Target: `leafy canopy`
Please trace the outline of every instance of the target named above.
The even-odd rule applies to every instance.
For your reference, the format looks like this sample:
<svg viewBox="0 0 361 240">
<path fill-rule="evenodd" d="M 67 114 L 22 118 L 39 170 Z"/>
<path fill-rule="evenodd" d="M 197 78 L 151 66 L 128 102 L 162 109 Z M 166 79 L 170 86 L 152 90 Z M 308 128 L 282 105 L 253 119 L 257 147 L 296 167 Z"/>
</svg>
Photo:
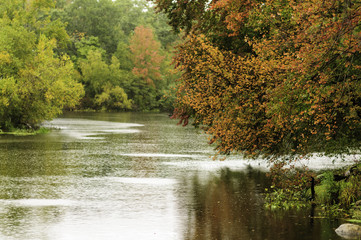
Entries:
<svg viewBox="0 0 361 240">
<path fill-rule="evenodd" d="M 0 107 L 0 129 L 5 130 L 10 130 L 15 127 L 19 128 L 26 127 L 34 128 L 40 123 L 45 120 L 53 118 L 59 114 L 64 107 L 74 108 L 83 93 L 83 87 L 75 81 L 75 73 L 73 65 L 68 56 L 56 56 L 54 51 L 67 41 L 68 37 L 65 31 L 64 25 L 57 21 L 51 23 L 49 12 L 53 6 L 53 1 L 7 1 L 0 3 Z"/>
<path fill-rule="evenodd" d="M 196 125 L 202 125 L 211 136 L 220 153 L 241 152 L 251 155 L 305 154 L 311 152 L 339 153 L 345 151 L 359 149 L 361 137 L 361 83 L 360 79 L 361 73 L 360 37 L 361 3 L 357 1 L 334 0 L 330 1 L 309 0 L 305 1 L 281 0 L 258 1 L 254 0 L 229 0 L 208 1 L 198 0 L 188 4 L 188 0 L 155 0 L 158 10 L 167 14 L 173 27 L 177 29 L 184 28 L 189 33 L 185 42 L 179 46 L 175 61 L 179 69 L 183 71 L 178 90 L 178 102 L 175 115 L 185 121 L 190 117 L 194 118 Z M 191 5 L 202 6 L 196 10 L 189 7 Z"/>
</svg>

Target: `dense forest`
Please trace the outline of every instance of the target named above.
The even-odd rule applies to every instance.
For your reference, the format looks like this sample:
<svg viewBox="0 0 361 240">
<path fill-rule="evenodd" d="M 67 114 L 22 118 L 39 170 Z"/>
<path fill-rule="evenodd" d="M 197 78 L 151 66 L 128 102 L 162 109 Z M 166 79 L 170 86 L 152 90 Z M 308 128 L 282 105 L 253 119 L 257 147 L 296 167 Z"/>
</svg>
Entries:
<svg viewBox="0 0 361 240">
<path fill-rule="evenodd" d="M 155 13 L 154 9 L 144 0 L 77 0 L 73 1 L 63 0 L 5 0 L 0 3 L 0 130 L 7 131 L 17 128 L 34 128 L 43 121 L 54 118 L 65 109 L 70 110 L 141 111 L 172 111 L 174 80 L 178 76 L 171 65 L 173 47 L 179 39 L 168 24 L 165 15 Z"/>
<path fill-rule="evenodd" d="M 14 128 L 33 128 L 44 120 L 53 118 L 66 109 L 118 111 L 130 110 L 137 111 L 171 110 L 176 100 L 174 116 L 187 123 L 189 118 L 193 118 L 194 125 L 204 127 L 221 154 L 241 152 L 251 156 L 275 156 L 293 153 L 302 155 L 311 152 L 341 152 L 359 148 L 361 137 L 361 44 L 361 10 L 359 2 L 344 0 L 323 1 L 311 0 L 302 2 L 278 0 L 263 1 L 243 0 L 192 1 L 184 0 L 73 0 L 3 0 L 0 5 L 0 129 L 7 130 Z M 173 69 L 172 60 L 177 68 Z"/>
</svg>

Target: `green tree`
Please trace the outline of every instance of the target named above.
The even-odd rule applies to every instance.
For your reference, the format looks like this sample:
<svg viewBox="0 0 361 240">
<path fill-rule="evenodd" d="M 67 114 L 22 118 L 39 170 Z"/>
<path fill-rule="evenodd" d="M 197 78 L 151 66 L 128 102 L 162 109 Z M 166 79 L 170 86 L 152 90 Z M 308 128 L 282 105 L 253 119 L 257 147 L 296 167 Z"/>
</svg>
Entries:
<svg viewBox="0 0 361 240">
<path fill-rule="evenodd" d="M 94 98 L 98 94 L 102 92 L 103 85 L 109 81 L 109 74 L 110 76 L 109 68 L 106 62 L 103 61 L 101 52 L 97 50 L 94 51 L 90 50 L 87 55 L 87 59 L 80 62 L 80 68 L 82 76 L 82 80 L 84 84 L 86 92 L 86 97 Z"/>
<path fill-rule="evenodd" d="M 120 22 L 120 26 L 125 37 L 126 36 L 130 36 L 133 32 L 136 27 L 142 24 L 144 24 L 148 15 L 148 8 L 147 1 L 141 0 L 116 0 L 114 3 L 115 7 L 119 10 Z"/>
<path fill-rule="evenodd" d="M 100 44 L 98 38 L 93 36 L 88 37 L 80 35 L 76 37 L 78 37 L 81 39 L 73 39 L 74 47 L 74 51 L 72 55 L 74 60 L 74 62 L 78 63 L 78 62 L 87 58 L 89 51 L 98 51 L 103 55 L 105 54 L 105 50 L 100 47 Z"/>
<path fill-rule="evenodd" d="M 124 71 L 120 69 L 120 63 L 117 58 L 113 56 L 111 62 L 109 65 L 103 60 L 101 51 L 97 50 L 90 50 L 87 55 L 87 59 L 80 61 L 80 68 L 82 75 L 82 80 L 84 84 L 86 93 L 84 101 L 83 100 L 84 107 L 98 108 L 102 108 L 105 110 L 112 110 L 131 109 L 131 101 L 128 100 L 127 94 L 123 90 L 122 86 L 127 86 L 123 77 Z"/>
<path fill-rule="evenodd" d="M 117 8 L 112 0 L 75 0 L 65 8 L 66 16 L 64 21 L 68 22 L 67 28 L 68 32 L 72 34 L 77 32 L 84 33 L 87 37 L 93 36 L 98 38 L 101 47 L 111 56 L 116 51 L 118 40 L 122 35 L 121 21 L 122 17 L 119 8 Z"/>
<path fill-rule="evenodd" d="M 127 110 L 132 108 L 132 101 L 128 100 L 128 96 L 122 88 L 118 86 L 113 87 L 112 85 L 108 83 L 108 84 L 104 86 L 103 90 L 104 90 L 102 93 L 97 95 L 94 102 L 104 110 Z"/>
<path fill-rule="evenodd" d="M 131 57 L 131 52 L 128 45 L 127 41 L 119 41 L 116 52 L 115 52 L 113 56 L 114 56 L 118 59 L 119 59 L 120 64 L 120 68 L 127 71 L 131 71 L 132 70 L 134 66 Z"/>
<path fill-rule="evenodd" d="M 44 36 L 40 36 L 36 51 L 38 51 L 32 62 L 27 64 L 24 68 L 20 70 L 17 84 L 20 88 L 18 92 L 20 101 L 17 105 L 21 108 L 12 113 L 20 120 L 19 124 L 25 123 L 31 126 L 35 126 L 45 120 L 51 119 L 59 115 L 62 111 L 64 107 L 71 108 L 75 107 L 83 93 L 83 86 L 75 81 L 76 75 L 73 64 L 67 56 L 59 58 L 54 58 L 54 54 L 53 49 L 55 45 L 55 41 L 50 41 Z"/>
<path fill-rule="evenodd" d="M 1 13 L 0 24 L 0 90 L 1 94 L 0 100 L 0 129 L 5 130 L 10 130 L 14 127 L 20 127 L 33 128 L 45 120 L 52 119 L 62 112 L 63 107 L 74 108 L 83 93 L 83 87 L 74 80 L 76 74 L 72 63 L 66 55 L 57 57 L 54 52 L 62 43 L 66 42 L 68 38 L 63 25 L 58 22 L 55 25 L 51 23 L 49 12 L 54 6 L 53 1 L 12 1 L 0 4 Z"/>
</svg>

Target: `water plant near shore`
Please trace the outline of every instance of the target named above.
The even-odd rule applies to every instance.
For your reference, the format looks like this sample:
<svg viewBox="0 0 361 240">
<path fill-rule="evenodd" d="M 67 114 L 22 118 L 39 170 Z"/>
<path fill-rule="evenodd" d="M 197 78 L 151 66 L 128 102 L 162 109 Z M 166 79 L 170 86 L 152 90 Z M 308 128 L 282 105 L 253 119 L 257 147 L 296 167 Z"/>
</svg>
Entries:
<svg viewBox="0 0 361 240">
<path fill-rule="evenodd" d="M 271 169 L 270 176 L 272 177 L 273 183 L 271 190 L 266 189 L 265 200 L 265 206 L 270 209 L 289 209 L 294 208 L 298 209 L 313 205 L 317 206 L 323 211 L 319 211 L 319 215 L 323 217 L 334 218 L 350 218 L 354 220 L 361 220 L 361 164 L 359 163 L 344 169 L 329 170 L 319 173 L 316 177 L 316 172 L 306 171 L 305 169 L 285 168 L 285 164 L 277 164 Z M 310 182 L 310 177 L 315 177 L 315 199 L 312 198 Z M 342 174 L 337 174 L 341 172 Z"/>
</svg>

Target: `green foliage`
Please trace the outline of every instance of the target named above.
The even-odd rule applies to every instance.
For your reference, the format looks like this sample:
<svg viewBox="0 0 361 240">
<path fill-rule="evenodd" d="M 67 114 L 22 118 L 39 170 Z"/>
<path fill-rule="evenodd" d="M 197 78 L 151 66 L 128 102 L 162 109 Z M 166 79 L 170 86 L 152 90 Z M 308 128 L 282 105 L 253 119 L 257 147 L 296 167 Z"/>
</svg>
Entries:
<svg viewBox="0 0 361 240">
<path fill-rule="evenodd" d="M 308 205 L 300 191 L 297 191 L 289 189 L 283 189 L 279 188 L 281 189 L 277 189 L 272 192 L 268 192 L 268 189 L 266 189 L 265 200 L 265 207 L 273 210 L 280 209 L 286 210 L 293 209 L 298 209 L 306 207 Z"/>
<path fill-rule="evenodd" d="M 31 63 L 28 64 L 24 69 L 20 70 L 18 82 L 19 86 L 22 86 L 20 90 L 21 104 L 20 102 L 21 111 L 16 114 L 21 114 L 20 121 L 29 124 L 30 126 L 34 126 L 46 119 L 51 119 L 61 113 L 64 107 L 71 108 L 75 107 L 79 99 L 83 94 L 83 90 L 82 85 L 74 81 L 75 77 L 75 73 L 73 65 L 67 56 L 64 56 L 60 58 L 53 58 L 54 54 L 52 50 L 54 46 L 54 43 L 41 36 L 38 43 L 37 54 Z"/>
<path fill-rule="evenodd" d="M 169 73 L 171 57 L 170 49 L 177 37 L 166 23 L 164 15 L 157 17 L 151 5 L 142 0 L 78 0 L 74 1 L 34 0 L 5 0 L 0 3 L 0 130 L 10 130 L 14 128 L 36 128 L 43 120 L 55 117 L 65 108 L 72 110 L 81 97 L 81 108 L 88 109 L 120 111 L 133 109 L 143 111 L 153 111 L 157 109 L 170 109 L 173 97 L 169 96 L 166 100 L 161 101 L 163 95 L 170 92 L 168 86 L 173 84 L 174 76 Z M 151 32 L 150 38 L 145 38 L 132 52 L 130 38 L 143 33 L 134 34 L 136 27 L 142 25 L 150 26 L 143 34 Z M 144 57 L 144 61 L 135 63 L 135 57 Z M 133 51 L 143 46 L 147 47 L 137 52 Z M 167 57 L 167 62 L 161 61 Z M 147 80 L 152 86 L 146 84 Z"/>
<path fill-rule="evenodd" d="M 326 186 L 322 185 L 318 186 L 315 186 L 315 191 L 317 194 L 317 201 L 319 201 L 321 203 L 325 203 L 330 202 L 330 195 L 327 191 L 327 190 Z"/>
<path fill-rule="evenodd" d="M 108 82 L 109 82 L 111 78 L 108 64 L 104 61 L 103 61 L 101 52 L 96 50 L 97 51 L 89 51 L 87 54 L 87 59 L 80 62 L 80 68 L 82 76 L 82 82 L 84 83 L 86 91 L 86 96 L 93 98 L 103 90 L 103 85 Z"/>
<path fill-rule="evenodd" d="M 0 129 L 0 136 L 1 134 L 6 135 L 23 136 L 29 136 L 41 134 L 45 134 L 50 132 L 50 129 L 42 127 L 40 127 L 40 128 L 36 130 L 32 129 L 21 129 L 17 128 L 15 129 L 11 129 L 8 131 L 6 132 L 2 132 Z"/>
<path fill-rule="evenodd" d="M 350 176 L 347 182 L 343 183 L 341 186 L 339 198 L 341 204 L 346 208 L 350 208 L 352 204 L 361 199 L 361 177 L 359 176 Z"/>
<path fill-rule="evenodd" d="M 330 205 L 339 203 L 338 197 L 340 192 L 341 187 L 339 182 L 334 181 L 334 176 L 332 172 L 326 172 L 323 174 L 323 178 L 321 182 L 321 185 L 324 189 L 324 195 L 322 198 L 322 203 Z"/>
<path fill-rule="evenodd" d="M 357 219 L 347 219 L 348 222 L 354 223 L 361 224 L 361 220 Z"/>
<path fill-rule="evenodd" d="M 308 206 L 308 200 L 312 196 L 307 192 L 311 185 L 311 177 L 314 177 L 314 173 L 310 171 L 306 168 L 295 168 L 292 164 L 290 167 L 286 166 L 285 162 L 279 161 L 281 162 L 274 162 L 274 163 L 270 170 L 269 175 L 271 177 L 272 183 L 271 189 L 266 189 L 265 200 L 265 207 L 272 209 L 290 209 L 294 208 L 299 209 Z"/>
<path fill-rule="evenodd" d="M 10 130 L 14 128 L 36 128 L 42 121 L 53 118 L 62 112 L 63 107 L 74 108 L 78 101 L 83 96 L 83 87 L 75 81 L 76 74 L 72 63 L 67 55 L 56 56 L 54 50 L 62 46 L 67 39 L 67 35 L 64 31 L 64 25 L 57 21 L 51 23 L 49 12 L 54 5 L 53 1 L 29 1 L 25 3 L 20 1 L 11 2 L 3 14 L 0 19 L 0 92 L 2 93 L 0 99 L 0 129 L 5 130 Z"/>
<path fill-rule="evenodd" d="M 120 22 L 119 21 L 121 18 L 119 8 L 114 7 L 114 2 L 110 0 L 103 0 L 99 1 L 95 0 L 77 0 L 69 4 L 65 9 L 66 14 L 65 21 L 68 22 L 67 29 L 69 33 L 79 32 L 84 33 L 88 36 L 93 36 L 98 37 L 101 47 L 106 50 L 107 53 L 111 54 L 115 52 L 117 45 L 117 40 L 121 34 Z"/>
<path fill-rule="evenodd" d="M 171 88 L 173 87 L 171 85 L 170 88 L 168 90 L 164 90 L 161 94 L 159 102 L 161 112 L 162 111 L 168 112 L 172 112 L 174 111 L 174 107 L 173 105 L 175 101 L 175 90 Z"/>
<path fill-rule="evenodd" d="M 154 27 L 164 47 L 171 45 L 171 43 L 177 39 L 177 36 L 173 33 L 167 24 L 167 20 L 164 15 L 158 16 L 155 14 L 153 9 L 146 1 L 126 0 L 119 0 L 115 1 L 107 0 L 103 0 L 99 1 L 95 0 L 76 0 L 66 5 L 64 21 L 68 22 L 67 30 L 71 34 L 78 32 L 79 33 L 83 33 L 89 37 L 91 36 L 98 37 L 100 45 L 106 52 L 109 57 L 114 54 L 117 48 L 119 41 L 124 41 L 124 39 L 131 35 L 137 26 L 146 24 Z"/>
<path fill-rule="evenodd" d="M 104 91 L 100 94 L 95 96 L 95 103 L 99 106 L 104 110 L 128 110 L 132 108 L 132 101 L 127 99 L 129 98 L 128 97 L 124 90 L 121 87 L 117 86 L 114 87 L 109 84 L 104 87 Z"/>
<path fill-rule="evenodd" d="M 74 46 L 76 50 L 76 51 L 73 56 L 75 57 L 74 61 L 79 61 L 87 58 L 89 52 L 92 51 L 98 51 L 103 55 L 105 54 L 105 50 L 100 47 L 100 44 L 98 38 L 93 36 L 88 37 L 80 36 L 83 34 L 81 34 L 77 37 L 80 37 L 80 40 L 78 40 L 74 41 Z"/>
<path fill-rule="evenodd" d="M 19 109 L 21 100 L 19 96 L 19 90 L 18 85 L 15 80 L 14 78 L 10 77 L 8 78 L 2 78 L 0 82 L 0 93 L 1 91 L 0 100 L 0 129 L 4 130 L 8 130 L 13 127 L 13 123 L 12 121 L 14 113 L 13 112 L 18 109 Z"/>
<path fill-rule="evenodd" d="M 66 107 L 73 108 L 82 94 L 82 88 L 80 84 L 74 82 L 74 71 L 72 63 L 65 57 L 61 59 L 54 59 L 52 56 L 51 46 L 47 46 L 40 40 L 38 49 L 39 53 L 31 64 L 21 71 L 19 82 L 23 87 L 20 91 L 20 93 L 22 100 L 21 108 L 25 110 L 22 114 L 22 121 L 29 123 L 32 127 L 45 119 L 50 119 L 60 114 L 63 108 Z"/>
<path fill-rule="evenodd" d="M 115 56 L 118 60 L 119 58 L 120 65 L 120 69 L 127 70 L 125 71 L 130 71 L 133 69 L 134 65 L 131 59 L 131 53 L 129 47 L 129 46 L 126 42 L 120 41 L 118 44 L 117 49 L 113 56 Z"/>
<path fill-rule="evenodd" d="M 352 214 L 352 219 L 353 219 L 359 222 L 360 224 L 361 222 L 361 208 L 360 206 L 357 208 L 353 209 Z"/>
<path fill-rule="evenodd" d="M 334 178 L 334 172 L 328 171 L 321 175 L 322 179 L 320 185 L 316 187 L 317 197 L 317 201 L 322 204 L 327 205 L 339 204 L 342 207 L 346 209 L 350 209 L 351 207 L 356 201 L 361 199 L 361 176 L 358 174 L 354 175 L 350 175 L 347 180 L 335 181 Z"/>
<path fill-rule="evenodd" d="M 161 93 L 153 86 L 148 84 L 142 79 L 138 77 L 134 77 L 132 82 L 128 89 L 125 90 L 129 92 L 129 97 L 133 102 L 133 106 L 134 110 L 139 111 L 151 111 L 158 110 L 159 108 L 159 101 Z"/>
<path fill-rule="evenodd" d="M 340 204 L 322 204 L 321 207 L 321 215 L 328 218 L 340 218 L 345 217 L 346 213 L 345 209 L 342 208 Z"/>
<path fill-rule="evenodd" d="M 345 169 L 326 171 L 315 178 L 314 174 L 292 168 L 285 168 L 284 163 L 279 163 L 272 167 L 270 172 L 273 182 L 271 189 L 266 189 L 265 200 L 265 207 L 272 209 L 288 209 L 295 208 L 297 209 L 309 206 L 312 204 L 316 205 L 320 211 L 318 211 L 321 216 L 332 218 L 351 217 L 355 219 L 359 219 L 361 211 L 361 204 L 359 200 L 361 200 L 361 177 L 360 164 L 348 168 L 348 176 L 341 180 L 338 174 L 338 180 L 335 180 L 335 175 L 340 172 L 344 173 Z M 310 178 L 312 175 L 315 179 L 315 199 L 309 200 L 311 198 L 310 189 Z"/>
<path fill-rule="evenodd" d="M 131 101 L 129 101 L 127 95 L 122 87 L 129 85 L 123 77 L 124 73 L 120 68 L 120 63 L 116 57 L 112 57 L 111 64 L 108 64 L 103 60 L 101 51 L 94 51 L 90 50 L 87 54 L 87 59 L 80 62 L 80 68 L 82 75 L 82 82 L 84 83 L 86 92 L 86 98 L 90 100 L 85 107 L 98 108 L 102 108 L 106 110 L 112 110 L 131 109 Z"/>
<path fill-rule="evenodd" d="M 22 22 L 21 24 L 19 17 L 11 20 L 6 13 L 0 20 L 0 29 L 1 33 L 0 38 L 0 73 L 2 78 L 9 76 L 13 76 L 17 74 L 20 69 L 24 67 L 25 63 L 31 61 L 35 47 L 37 36 L 33 31 L 28 31 Z"/>
</svg>

